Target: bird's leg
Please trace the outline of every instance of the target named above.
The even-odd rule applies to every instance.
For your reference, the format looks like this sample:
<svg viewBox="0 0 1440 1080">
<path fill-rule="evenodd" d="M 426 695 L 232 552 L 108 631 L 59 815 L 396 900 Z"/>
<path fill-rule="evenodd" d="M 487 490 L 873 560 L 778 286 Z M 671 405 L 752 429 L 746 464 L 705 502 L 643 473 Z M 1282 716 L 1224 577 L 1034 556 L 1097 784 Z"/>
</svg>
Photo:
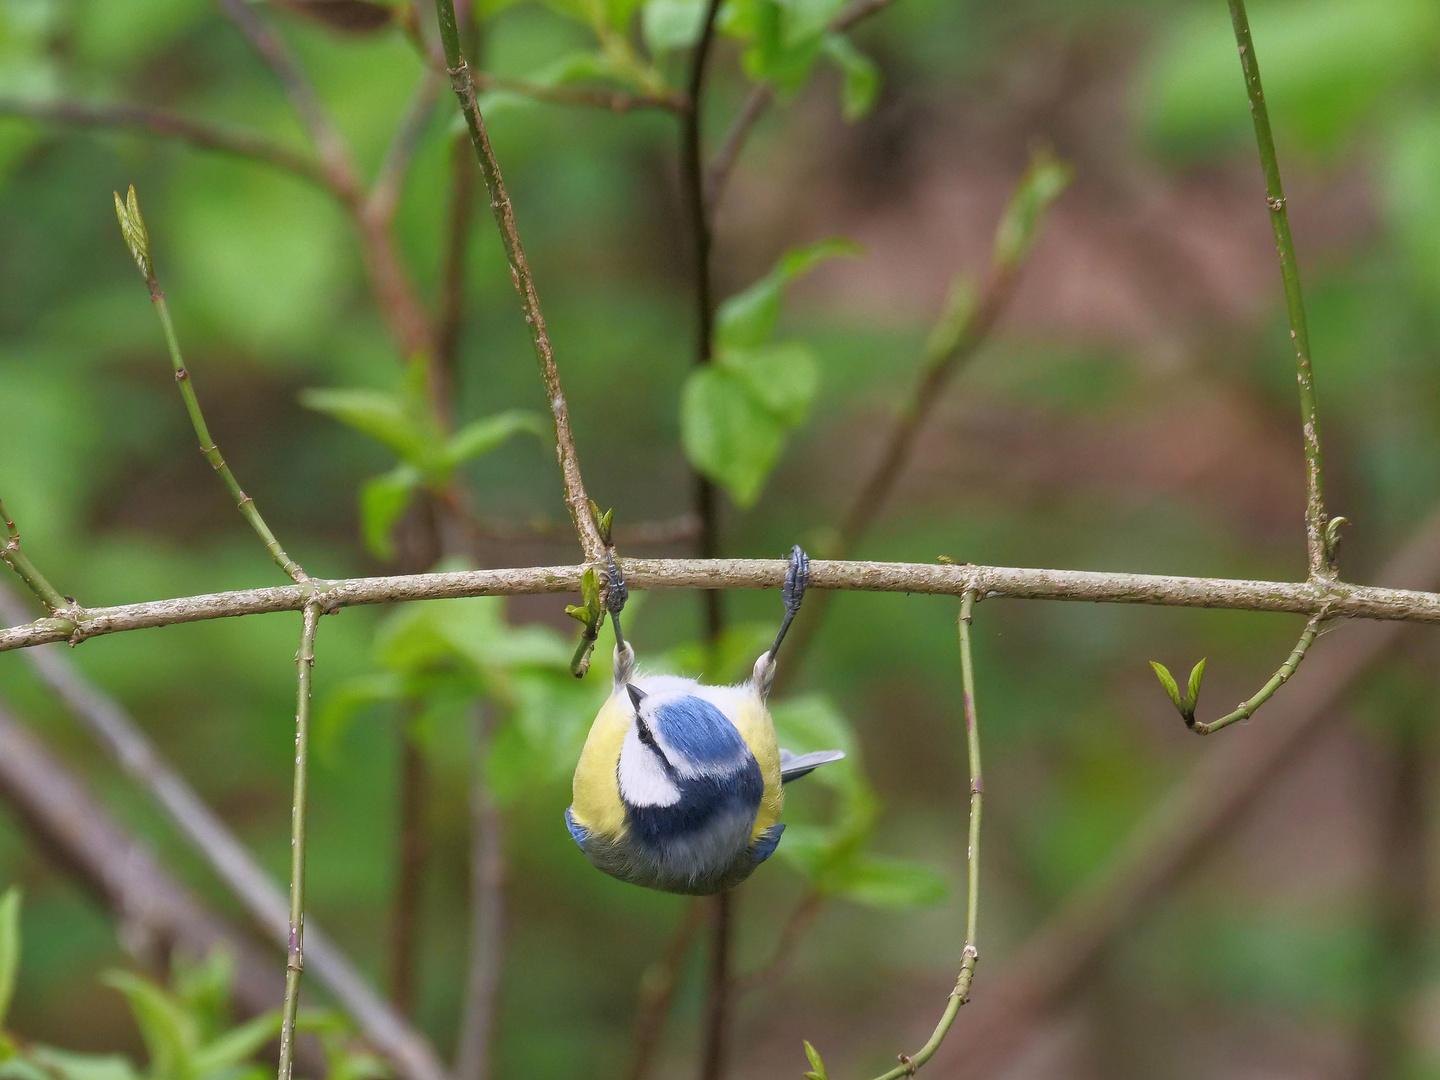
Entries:
<svg viewBox="0 0 1440 1080">
<path fill-rule="evenodd" d="M 780 646 L 800 608 L 809 582 L 809 556 L 797 545 L 792 548 L 785 580 L 782 589 L 782 594 L 785 610 L 783 621 L 768 655 L 773 662 Z"/>
<path fill-rule="evenodd" d="M 620 616 L 628 597 L 628 588 L 614 558 L 613 549 L 609 554 L 607 577 L 608 581 L 606 607 L 610 615 L 616 638 L 614 671 L 614 678 L 617 686 L 628 682 L 634 670 L 634 651 L 624 640 L 620 620 Z"/>
</svg>

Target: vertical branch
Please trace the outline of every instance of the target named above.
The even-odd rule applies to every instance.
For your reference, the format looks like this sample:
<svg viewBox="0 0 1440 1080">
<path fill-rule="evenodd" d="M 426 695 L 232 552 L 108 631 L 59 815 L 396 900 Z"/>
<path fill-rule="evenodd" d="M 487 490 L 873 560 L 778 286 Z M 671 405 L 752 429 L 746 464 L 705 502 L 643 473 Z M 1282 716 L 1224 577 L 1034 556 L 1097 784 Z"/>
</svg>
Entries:
<svg viewBox="0 0 1440 1080">
<path fill-rule="evenodd" d="M 692 55 L 687 84 L 686 108 L 682 115 L 680 176 L 692 240 L 693 275 L 696 324 L 696 365 L 708 364 L 712 360 L 714 307 L 710 259 L 712 236 L 706 191 L 702 134 L 704 81 L 708 59 L 714 40 L 715 24 L 721 0 L 708 0 L 700 37 Z M 693 471 L 694 511 L 700 523 L 698 551 L 701 558 L 719 558 L 720 545 L 719 498 L 715 483 L 697 471 Z M 715 645 L 723 629 L 723 594 L 715 589 L 701 592 L 704 609 L 703 633 L 708 644 Z"/>
<path fill-rule="evenodd" d="M 495 1016 L 503 962 L 506 917 L 504 892 L 506 873 L 503 817 L 490 792 L 486 776 L 487 761 L 493 733 L 493 716 L 483 705 L 476 712 L 475 726 L 476 736 L 475 767 L 472 789 L 471 893 L 470 958 L 461 1030 L 456 1051 L 455 1080 L 488 1080 L 491 1069 Z"/>
<path fill-rule="evenodd" d="M 705 901 L 697 898 L 688 903 L 665 948 L 663 955 L 641 976 L 630 1062 L 625 1073 L 626 1080 L 647 1080 L 679 982 L 680 972 L 700 929 L 705 911 Z"/>
<path fill-rule="evenodd" d="M 425 819 L 426 763 L 422 747 L 412 729 L 419 704 L 413 702 L 408 704 L 400 724 L 401 766 L 396 855 L 398 867 L 396 894 L 393 903 L 391 929 L 391 1001 L 402 1015 L 412 1015 L 415 1005 L 415 966 L 425 867 L 428 855 L 428 836 Z"/>
<path fill-rule="evenodd" d="M 553 351 L 531 272 L 519 236 L 513 209 L 476 100 L 475 85 L 461 48 L 453 0 L 437 0 L 437 17 L 451 83 L 465 117 L 511 271 L 512 280 L 518 292 L 555 424 L 558 457 L 565 488 L 565 499 L 587 562 L 602 563 L 606 548 L 584 487 L 566 404 Z"/>
<path fill-rule="evenodd" d="M 712 919 L 709 964 L 709 981 L 704 1022 L 705 1030 L 701 1074 L 702 1080 L 720 1080 L 725 1069 L 731 1008 L 732 1004 L 730 978 L 731 941 L 734 919 L 735 894 L 733 890 L 714 895 L 708 902 Z"/>
<path fill-rule="evenodd" d="M 1374 885 L 1375 949 L 1373 980 L 1359 1028 L 1361 1080 L 1385 1080 L 1404 1075 L 1414 1067 L 1411 1026 L 1417 991 L 1423 985 L 1429 908 L 1428 775 L 1433 765 L 1434 742 L 1428 736 L 1429 717 L 1417 715 L 1412 706 L 1393 719 L 1386 734 L 1381 778 L 1386 794 L 1378 806 L 1381 832 Z"/>
<path fill-rule="evenodd" d="M 1244 0 L 1228 0 L 1257 142 L 1284 287 L 1299 390 L 1307 481 L 1306 530 L 1310 577 L 1334 577 L 1334 527 L 1327 528 L 1323 494 L 1323 462 L 1309 340 L 1301 286 L 1275 148 Z"/>
<path fill-rule="evenodd" d="M 959 636 L 968 764 L 970 776 L 967 863 L 967 912 L 965 944 L 962 949 L 960 971 L 941 1018 L 930 1038 L 914 1055 L 900 1054 L 900 1064 L 876 1080 L 896 1080 L 914 1075 L 938 1050 L 961 1007 L 967 1002 L 978 959 L 977 940 L 980 861 L 980 834 L 983 788 L 970 633 L 975 594 L 974 590 L 966 592 L 962 600 L 959 621 Z"/>
<path fill-rule="evenodd" d="M 464 321 L 467 258 L 474 203 L 475 166 L 465 148 L 463 137 L 457 137 L 453 143 L 451 159 L 451 193 L 441 277 L 439 324 L 436 335 L 436 372 L 441 382 L 445 400 L 452 402 L 456 387 L 459 347 Z"/>
<path fill-rule="evenodd" d="M 296 747 L 292 807 L 291 874 L 286 979 L 277 1080 L 291 1080 L 293 1063 L 296 1012 L 303 964 L 304 881 L 308 785 L 309 726 L 315 638 L 321 606 L 313 600 L 304 607 L 302 633 L 296 657 L 297 677 Z"/>
<path fill-rule="evenodd" d="M 243 491 L 219 451 L 208 429 L 183 358 L 166 301 L 155 274 L 147 230 L 140 212 L 134 186 L 130 185 L 124 202 L 116 192 L 114 196 L 115 207 L 124 239 L 147 285 L 150 297 L 159 317 L 178 385 L 203 455 L 234 498 L 238 509 L 260 538 L 276 564 L 299 585 L 311 582 L 304 569 L 287 555 L 257 509 L 252 498 Z"/>
</svg>

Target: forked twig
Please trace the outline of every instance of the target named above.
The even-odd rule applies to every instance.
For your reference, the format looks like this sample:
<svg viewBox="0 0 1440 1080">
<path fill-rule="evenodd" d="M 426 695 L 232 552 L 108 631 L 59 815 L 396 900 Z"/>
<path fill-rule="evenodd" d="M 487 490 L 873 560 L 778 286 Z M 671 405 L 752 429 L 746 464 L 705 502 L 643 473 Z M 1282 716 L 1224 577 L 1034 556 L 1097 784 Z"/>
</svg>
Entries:
<svg viewBox="0 0 1440 1080">
<path fill-rule="evenodd" d="M 34 565 L 22 550 L 19 528 L 0 500 L 0 518 L 4 524 L 6 532 L 5 542 L 0 548 L 0 557 L 23 581 L 53 615 L 76 608 L 75 602 L 62 595 Z"/>
</svg>

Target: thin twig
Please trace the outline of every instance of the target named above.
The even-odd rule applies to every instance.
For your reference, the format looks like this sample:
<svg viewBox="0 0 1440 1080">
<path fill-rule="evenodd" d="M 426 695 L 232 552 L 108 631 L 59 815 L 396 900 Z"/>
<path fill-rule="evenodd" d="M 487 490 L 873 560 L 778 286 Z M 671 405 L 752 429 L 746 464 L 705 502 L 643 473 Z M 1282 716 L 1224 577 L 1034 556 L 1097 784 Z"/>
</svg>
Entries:
<svg viewBox="0 0 1440 1080">
<path fill-rule="evenodd" d="M 1306 463 L 1307 495 L 1305 520 L 1310 573 L 1314 577 L 1334 576 L 1334 535 L 1327 527 L 1323 493 L 1323 464 L 1318 415 L 1305 310 L 1283 188 L 1257 60 L 1243 0 L 1228 0 L 1266 186 L 1266 195 L 1280 263 L 1295 359 L 1302 417 L 1302 430 Z"/>
<path fill-rule="evenodd" d="M 775 99 L 776 90 L 773 84 L 766 80 L 755 84 L 733 120 L 705 173 L 705 197 L 708 208 L 712 214 L 719 205 L 733 169 L 746 142 L 761 118 Z M 832 18 L 827 28 L 831 33 L 843 33 L 864 19 L 890 5 L 895 0 L 856 0 Z"/>
<path fill-rule="evenodd" d="M 309 727 L 315 639 L 319 619 L 322 612 L 320 605 L 313 600 L 304 607 L 300 645 L 296 655 L 297 679 L 296 746 L 292 809 L 290 902 L 285 994 L 283 1007 L 277 1080 L 292 1080 L 295 1023 L 301 976 L 304 964 L 303 940 L 306 834 L 307 828 Z"/>
<path fill-rule="evenodd" d="M 742 993 L 757 990 L 782 976 L 792 960 L 802 938 L 824 906 L 827 898 L 823 892 L 812 890 L 807 892 L 791 913 L 781 931 L 771 958 L 761 967 L 737 980 L 737 990 Z"/>
<path fill-rule="evenodd" d="M 962 1020 L 956 1037 L 962 1050 L 944 1057 L 963 1065 L 966 1077 L 996 1075 L 1025 1043 L 1027 1033 L 1054 1008 L 1071 1001 L 1108 947 L 1136 926 L 1149 904 L 1172 895 L 1185 877 L 1203 865 L 1203 857 L 1220 841 L 1234 836 L 1234 829 L 1261 796 L 1276 789 L 1277 776 L 1314 744 L 1326 724 L 1342 715 L 1335 707 L 1368 669 L 1399 643 L 1407 629 L 1401 623 L 1341 625 L 1325 635 L 1320 654 L 1269 711 L 1269 720 L 1217 745 L 1139 821 L 1106 862 L 1029 939 L 1007 965 L 1007 975 Z M 1440 513 L 1433 512 L 1378 573 L 1378 579 L 1417 590 L 1440 587 Z"/>
<path fill-rule="evenodd" d="M 398 206 L 404 182 L 422 138 L 432 118 L 443 87 L 443 81 L 429 69 L 423 69 L 411 98 L 392 137 L 376 179 L 366 199 L 365 212 L 388 224 L 393 218 Z"/>
<path fill-rule="evenodd" d="M 707 0 L 698 41 L 692 53 L 686 92 L 687 107 L 681 116 L 680 178 L 691 243 L 692 275 L 696 322 L 695 364 L 701 367 L 713 360 L 714 309 L 710 259 L 712 238 L 710 212 L 706 197 L 703 155 L 703 97 L 707 64 L 714 39 L 720 0 Z M 702 558 L 718 558 L 721 550 L 719 493 L 715 482 L 692 467 L 693 508 L 700 525 L 697 553 Z M 713 590 L 702 593 L 704 639 L 711 648 L 719 641 L 724 625 L 723 598 L 721 592 Z M 715 920 L 716 932 L 720 932 L 722 920 Z M 708 1037 L 723 1037 L 723 1033 L 711 1032 Z M 706 1061 L 712 1056 L 707 1049 Z"/>
<path fill-rule="evenodd" d="M 390 959 L 390 998 L 398 1012 L 407 1017 L 413 1014 L 416 1002 L 416 965 L 425 869 L 429 847 L 426 817 L 427 771 L 423 748 L 413 727 L 421 702 L 408 702 L 400 723 L 401 765 L 396 836 L 396 888 L 391 910 Z"/>
<path fill-rule="evenodd" d="M 530 97 L 548 103 L 591 107 L 619 114 L 652 109 L 683 113 L 686 107 L 685 99 L 677 94 L 640 93 L 592 87 L 564 86 L 549 86 L 537 83 L 504 78 L 481 72 L 474 72 L 474 78 L 477 88 L 483 91 L 502 91 Z"/>
<path fill-rule="evenodd" d="M 1256 694 L 1230 713 L 1214 721 L 1207 723 L 1196 721 L 1193 716 L 1193 711 L 1187 719 L 1187 726 L 1198 735 L 1207 735 L 1250 717 L 1293 675 L 1306 654 L 1327 615 L 1322 611 L 1311 617 L 1298 642 L 1285 662 Z"/>
<path fill-rule="evenodd" d="M 983 797 L 983 786 L 970 637 L 971 621 L 976 594 L 968 591 L 962 600 L 959 622 L 959 635 L 968 762 L 970 776 L 967 862 L 967 911 L 965 943 L 961 953 L 960 971 L 941 1018 L 930 1038 L 914 1055 L 900 1054 L 901 1065 L 881 1075 L 877 1080 L 893 1080 L 914 1075 L 936 1052 L 950 1029 L 960 1008 L 967 1002 L 979 955 L 977 933 L 980 861 L 980 831 Z"/>
<path fill-rule="evenodd" d="M 239 30 L 274 73 L 299 116 L 334 183 L 358 192 L 358 178 L 348 149 L 339 131 L 285 43 L 262 19 L 248 0 L 215 0 L 222 11 Z"/>
<path fill-rule="evenodd" d="M 474 195 L 476 168 L 463 135 L 456 134 L 451 147 L 451 177 L 449 215 L 447 221 L 440 290 L 440 310 L 436 335 L 435 369 L 440 381 L 443 400 L 453 402 L 456 387 L 460 338 L 464 327 L 467 261 L 475 199 Z"/>
<path fill-rule="evenodd" d="M 77 102 L 30 102 L 12 99 L 0 99 L 0 116 L 20 117 L 48 124 L 125 130 L 178 139 L 197 147 L 263 163 L 294 174 L 333 192 L 330 174 L 313 155 L 287 146 L 263 134 L 229 129 L 167 110 L 130 105 L 94 105 Z"/>
<path fill-rule="evenodd" d="M 876 521 L 910 460 L 920 433 L 947 386 L 982 349 L 1011 301 L 1034 244 L 1035 226 L 1028 244 L 1013 246 L 1000 243 L 1015 222 L 1017 204 L 1023 200 L 1037 170 L 1054 166 L 1045 154 L 1038 154 L 1018 181 L 997 226 L 995 252 L 985 284 L 978 298 L 970 303 L 965 292 L 954 292 L 938 319 L 924 353 L 917 380 L 887 433 L 883 450 L 859 488 L 841 522 L 832 553 L 836 558 L 849 559 Z M 789 663 L 778 674 L 775 693 L 782 693 L 801 669 L 801 662 L 824 619 L 832 596 L 823 593 L 803 610 L 792 636 Z"/>
<path fill-rule="evenodd" d="M 558 457 L 565 488 L 565 497 L 585 558 L 596 565 L 604 559 L 606 550 L 582 478 L 567 408 L 554 355 L 535 286 L 518 233 L 513 209 L 476 100 L 475 85 L 460 47 L 453 0 L 437 0 L 437 15 L 451 83 L 464 115 L 510 267 L 512 279 L 519 294 L 555 425 Z"/>
<path fill-rule="evenodd" d="M 811 590 L 915 593 L 959 596 L 972 587 L 985 597 L 1316 614 L 1327 610 L 1331 617 L 1440 624 L 1440 593 L 1356 585 L 1341 581 L 1283 582 L 993 566 L 811 560 Z M 313 591 L 305 587 L 289 585 L 85 609 L 86 618 L 78 624 L 65 617 L 49 617 L 0 631 L 0 652 L 56 641 L 81 640 L 118 632 L 261 613 L 302 610 Z M 327 611 L 358 605 L 489 595 L 578 593 L 587 565 L 465 571 L 330 580 L 320 597 Z M 619 564 L 631 589 L 768 589 L 781 587 L 788 563 L 781 560 L 621 559 Z"/>
<path fill-rule="evenodd" d="M 727 1062 L 732 1000 L 730 969 L 735 916 L 735 890 L 729 890 L 709 898 L 706 903 L 710 913 L 710 945 L 708 959 L 708 976 L 704 1018 L 704 1037 L 700 1072 L 701 1080 L 718 1080 L 723 1076 Z"/>
<path fill-rule="evenodd" d="M 117 191 L 114 195 L 116 211 L 123 235 L 148 288 L 149 294 L 160 320 L 177 382 L 199 444 L 200 451 L 231 493 L 240 512 L 261 539 L 276 564 L 298 584 L 313 585 L 305 571 L 287 555 L 255 506 L 254 500 L 244 492 L 220 453 L 209 431 L 183 358 L 165 297 L 156 277 L 148 235 L 132 184 L 123 203 Z"/>
<path fill-rule="evenodd" d="M 0 559 L 10 566 L 26 585 L 41 601 L 52 614 L 74 610 L 77 605 L 63 596 L 33 564 L 22 550 L 19 528 L 0 500 L 0 517 L 6 529 L 6 540 L 0 551 Z"/>
<path fill-rule="evenodd" d="M 667 519 L 638 522 L 632 525 L 614 524 L 611 532 L 613 543 L 620 548 L 660 546 L 698 538 L 700 534 L 700 521 L 692 512 Z M 541 520 L 520 524 L 480 518 L 472 516 L 465 523 L 474 538 L 499 542 L 532 544 L 537 541 L 553 541 L 568 540 L 570 531 L 551 521 Z"/>
<path fill-rule="evenodd" d="M 704 900 L 694 899 L 686 904 L 683 914 L 673 930 L 659 959 L 646 970 L 639 983 L 631 1054 L 625 1075 L 627 1080 L 645 1080 L 650 1074 L 665 1024 L 671 1010 L 683 967 L 701 927 L 705 911 Z"/>
<path fill-rule="evenodd" d="M 398 347 L 405 357 L 430 353 L 433 347 L 428 317 L 420 303 L 397 252 L 388 222 L 366 212 L 366 197 L 348 145 L 284 42 L 256 13 L 248 0 L 215 0 L 271 68 L 293 104 L 319 154 L 331 188 L 353 217 L 366 270 L 377 301 Z"/>
<path fill-rule="evenodd" d="M 288 944 L 287 897 L 250 854 L 239 839 L 164 758 L 123 706 L 88 680 L 64 649 L 44 646 L 24 653 L 39 681 L 50 688 L 91 733 L 129 777 L 142 787 L 265 933 L 282 951 Z M 409 1025 L 372 991 L 354 964 L 312 921 L 306 928 L 306 962 L 373 1047 L 392 1062 L 404 1080 L 443 1080 L 443 1069 L 424 1036 Z M 26 617 L 25 608 L 10 590 L 0 585 L 0 620 L 17 621 Z M 279 1000 L 284 981 L 276 978 L 274 1000 Z"/>
<path fill-rule="evenodd" d="M 493 734 L 493 719 L 488 707 L 477 707 L 475 721 L 476 740 L 475 761 L 472 783 L 470 960 L 460 1034 L 457 1043 L 455 1080 L 488 1080 L 491 1073 L 496 1009 L 503 965 L 506 920 L 505 905 L 506 862 L 504 840 L 504 820 L 488 786 L 486 776 L 488 756 Z"/>
</svg>

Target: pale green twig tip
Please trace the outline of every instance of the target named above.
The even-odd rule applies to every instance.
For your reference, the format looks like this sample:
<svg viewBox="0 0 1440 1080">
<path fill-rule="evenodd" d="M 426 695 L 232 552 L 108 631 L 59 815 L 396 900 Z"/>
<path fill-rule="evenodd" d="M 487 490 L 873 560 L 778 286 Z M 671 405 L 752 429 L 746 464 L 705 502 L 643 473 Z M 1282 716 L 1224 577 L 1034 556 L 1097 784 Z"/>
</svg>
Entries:
<svg viewBox="0 0 1440 1080">
<path fill-rule="evenodd" d="M 134 185 L 128 186 L 127 197 L 123 202 L 117 191 L 113 193 L 117 216 L 125 242 L 141 273 L 149 281 L 154 278 L 148 233 L 140 211 Z"/>
</svg>

